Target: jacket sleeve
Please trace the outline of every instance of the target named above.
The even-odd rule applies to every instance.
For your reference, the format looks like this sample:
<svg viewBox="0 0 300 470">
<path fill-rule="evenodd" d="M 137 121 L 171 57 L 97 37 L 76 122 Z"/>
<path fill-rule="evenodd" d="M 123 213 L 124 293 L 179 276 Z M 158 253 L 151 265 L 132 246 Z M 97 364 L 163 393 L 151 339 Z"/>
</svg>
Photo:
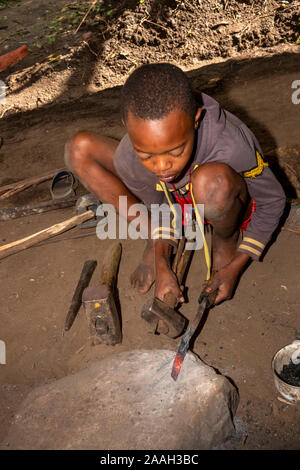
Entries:
<svg viewBox="0 0 300 470">
<path fill-rule="evenodd" d="M 249 254 L 254 259 L 258 260 L 267 243 L 270 239 L 274 231 L 277 227 L 285 206 L 286 200 L 285 195 L 281 186 L 270 169 L 266 166 L 261 173 L 253 178 L 249 177 L 245 178 L 249 193 L 252 199 L 254 199 L 256 207 L 245 232 L 243 232 L 243 239 L 238 248 L 239 251 Z"/>
<path fill-rule="evenodd" d="M 246 253 L 255 260 L 259 259 L 267 243 L 271 237 L 278 224 L 286 203 L 286 198 L 282 187 L 271 170 L 263 159 L 263 154 L 260 145 L 255 137 L 244 123 L 240 126 L 235 128 L 227 141 L 228 145 L 220 149 L 217 160 L 228 164 L 238 173 L 244 178 L 251 198 L 255 201 L 255 210 L 245 232 L 243 232 L 243 239 L 238 248 L 238 251 Z"/>
</svg>

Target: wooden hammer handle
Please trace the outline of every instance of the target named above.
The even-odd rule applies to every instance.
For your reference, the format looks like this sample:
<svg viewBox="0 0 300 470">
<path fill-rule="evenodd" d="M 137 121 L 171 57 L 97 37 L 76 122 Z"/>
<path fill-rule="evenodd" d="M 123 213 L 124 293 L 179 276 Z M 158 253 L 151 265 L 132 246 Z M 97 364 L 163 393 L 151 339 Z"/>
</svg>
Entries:
<svg viewBox="0 0 300 470">
<path fill-rule="evenodd" d="M 177 252 L 179 255 L 177 258 L 175 257 L 173 265 L 175 264 L 175 269 L 174 271 L 177 276 L 178 283 L 181 284 L 187 266 L 191 256 L 192 250 L 185 250 L 184 247 L 185 239 L 183 236 L 179 243 Z M 171 291 L 164 296 L 164 302 L 173 309 L 177 303 L 177 298 Z"/>
<path fill-rule="evenodd" d="M 91 209 L 81 214 L 47 228 L 24 238 L 2 246 L 0 248 L 0 259 L 4 258 L 10 255 L 23 250 L 29 247 L 34 245 L 39 242 L 61 233 L 80 224 L 81 223 L 94 217 L 94 213 Z"/>
<path fill-rule="evenodd" d="M 103 262 L 101 274 L 100 283 L 106 285 L 110 288 L 112 288 L 115 282 L 121 255 L 121 243 L 116 243 L 107 251 L 104 257 Z"/>
</svg>

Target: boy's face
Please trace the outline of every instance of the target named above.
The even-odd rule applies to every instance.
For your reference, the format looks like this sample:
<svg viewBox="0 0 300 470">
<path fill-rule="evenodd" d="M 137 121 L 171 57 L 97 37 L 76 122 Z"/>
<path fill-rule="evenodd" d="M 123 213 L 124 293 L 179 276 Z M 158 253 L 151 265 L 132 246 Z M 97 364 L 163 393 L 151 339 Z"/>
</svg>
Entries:
<svg viewBox="0 0 300 470">
<path fill-rule="evenodd" d="M 198 126 L 201 112 L 201 108 L 198 108 L 196 115 L 194 119 L 183 111 L 179 109 L 174 110 L 167 116 L 158 120 L 144 120 L 136 117 L 129 111 L 125 124 L 137 157 L 143 166 L 152 173 L 160 180 L 166 182 L 172 182 L 178 179 L 187 165 L 192 154 L 194 143 L 195 130 Z"/>
</svg>

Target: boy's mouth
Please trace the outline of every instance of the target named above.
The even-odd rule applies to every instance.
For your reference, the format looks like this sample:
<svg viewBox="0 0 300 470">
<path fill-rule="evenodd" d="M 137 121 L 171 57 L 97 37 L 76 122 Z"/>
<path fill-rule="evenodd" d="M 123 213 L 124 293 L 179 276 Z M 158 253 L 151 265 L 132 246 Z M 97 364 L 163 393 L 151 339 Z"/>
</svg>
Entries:
<svg viewBox="0 0 300 470">
<path fill-rule="evenodd" d="M 176 176 L 176 175 L 165 176 L 161 175 L 155 175 L 159 178 L 158 179 L 164 182 L 170 182 L 174 180 Z"/>
</svg>

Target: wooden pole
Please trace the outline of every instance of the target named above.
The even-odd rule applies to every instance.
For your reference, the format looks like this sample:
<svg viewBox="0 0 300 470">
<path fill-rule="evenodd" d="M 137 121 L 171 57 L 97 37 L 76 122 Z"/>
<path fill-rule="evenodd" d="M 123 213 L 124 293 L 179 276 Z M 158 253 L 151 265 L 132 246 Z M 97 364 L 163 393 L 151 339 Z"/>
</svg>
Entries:
<svg viewBox="0 0 300 470">
<path fill-rule="evenodd" d="M 8 184 L 8 185 L 0 187 L 0 200 L 5 199 L 35 184 L 39 184 L 40 183 L 48 180 L 54 177 L 60 171 L 64 170 L 64 168 L 59 168 L 42 175 L 28 178 L 18 182 Z"/>
<path fill-rule="evenodd" d="M 47 228 L 24 238 L 0 247 L 0 259 L 4 258 L 10 255 L 23 250 L 41 241 L 45 240 L 58 234 L 66 231 L 80 224 L 81 223 L 94 217 L 94 211 L 90 210 L 83 213 L 84 214 L 77 215 L 67 220 Z"/>
</svg>

